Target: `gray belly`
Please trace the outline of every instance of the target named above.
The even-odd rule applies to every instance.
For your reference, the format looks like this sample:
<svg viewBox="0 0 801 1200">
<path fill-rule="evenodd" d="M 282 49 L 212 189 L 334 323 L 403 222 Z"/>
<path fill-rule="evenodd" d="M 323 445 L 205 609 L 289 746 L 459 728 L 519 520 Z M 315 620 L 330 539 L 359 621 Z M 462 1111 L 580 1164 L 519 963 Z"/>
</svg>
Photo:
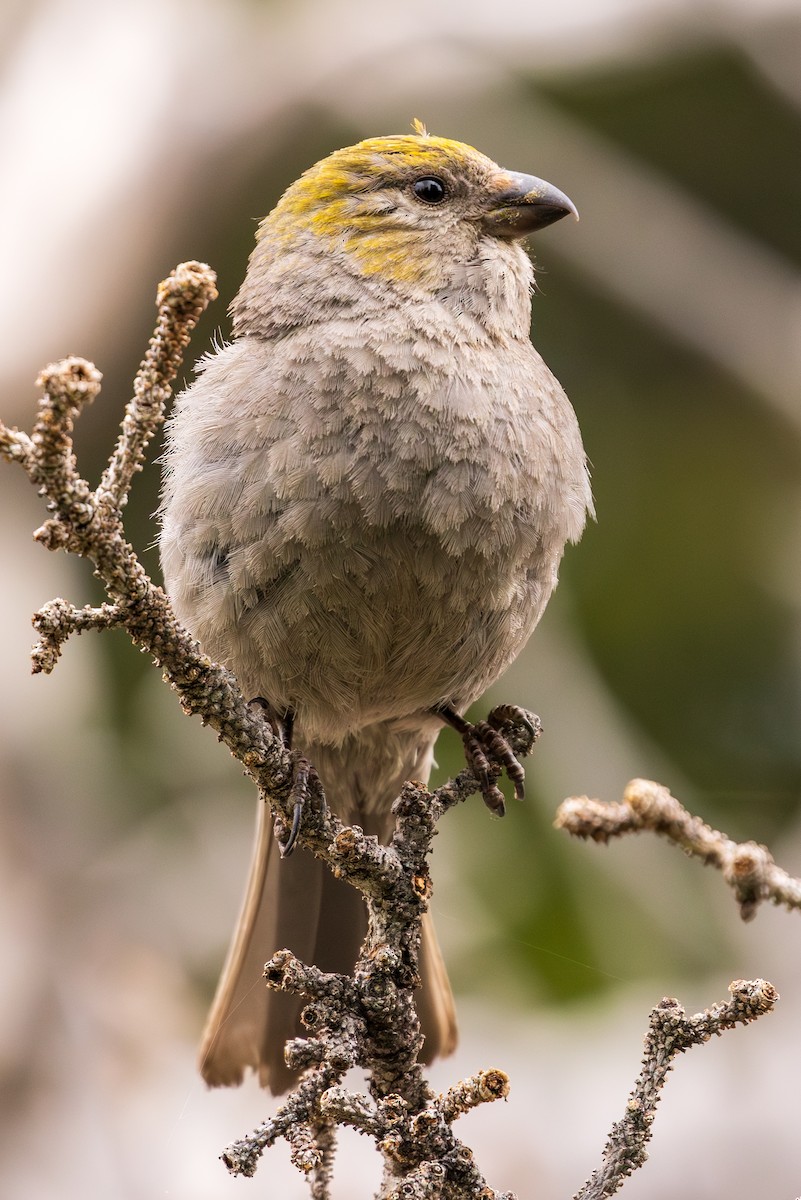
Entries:
<svg viewBox="0 0 801 1200">
<path fill-rule="evenodd" d="M 337 740 L 363 726 L 386 720 L 402 721 L 445 701 L 463 706 L 475 700 L 517 654 L 532 631 L 554 586 L 559 552 L 485 556 L 479 548 L 468 548 L 455 557 L 444 550 L 440 540 L 421 530 L 394 529 L 349 531 L 345 540 L 302 551 L 261 587 L 252 585 L 247 569 L 248 549 L 242 548 L 218 563 L 205 588 L 172 589 L 177 611 L 210 653 L 230 666 L 248 694 L 264 696 L 277 706 L 294 708 L 307 734 L 321 741 Z M 197 578 L 204 573 L 197 569 L 182 574 Z"/>
</svg>

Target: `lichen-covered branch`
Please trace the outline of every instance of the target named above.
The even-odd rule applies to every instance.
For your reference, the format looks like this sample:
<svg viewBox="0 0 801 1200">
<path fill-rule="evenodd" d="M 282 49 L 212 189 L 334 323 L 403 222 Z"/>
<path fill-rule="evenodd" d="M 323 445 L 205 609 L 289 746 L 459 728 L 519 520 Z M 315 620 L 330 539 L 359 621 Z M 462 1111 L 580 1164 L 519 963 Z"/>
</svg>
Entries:
<svg viewBox="0 0 801 1200">
<path fill-rule="evenodd" d="M 752 920 L 760 903 L 766 901 L 792 909 L 801 909 L 801 881 L 777 866 L 767 848 L 754 842 L 736 843 L 689 812 L 674 798 L 666 787 L 648 780 L 636 779 L 627 784 L 621 803 L 605 803 L 586 797 L 575 797 L 565 800 L 559 807 L 554 824 L 575 836 L 603 843 L 628 833 L 650 831 L 666 838 L 690 855 L 718 868 L 734 893 L 744 920 Z"/>
<path fill-rule="evenodd" d="M 573 1200 L 602 1200 L 615 1194 L 629 1175 L 647 1160 L 646 1144 L 651 1138 L 655 1110 L 674 1059 L 692 1046 L 702 1044 L 739 1024 L 746 1024 L 773 1010 L 780 996 L 770 982 L 758 979 L 752 981 L 738 980 L 729 984 L 730 1000 L 688 1018 L 676 999 L 666 998 L 650 1013 L 649 1028 L 645 1038 L 642 1069 L 628 1098 L 625 1114 L 612 1128 L 604 1150 L 602 1165 L 575 1195 Z"/>
<path fill-rule="evenodd" d="M 123 624 L 122 610 L 118 605 L 105 603 L 96 608 L 90 607 L 77 608 L 60 597 L 45 604 L 32 618 L 32 623 L 41 637 L 32 650 L 32 673 L 50 673 L 56 665 L 63 645 L 72 633 L 79 634 L 87 630 L 101 630 L 117 627 Z"/>
<path fill-rule="evenodd" d="M 510 1086 L 508 1077 L 503 1071 L 489 1070 L 467 1078 L 448 1090 L 441 1098 L 441 1109 L 445 1121 L 451 1121 L 482 1103 L 499 1099 L 505 1099 L 508 1095 Z"/>
<path fill-rule="evenodd" d="M 385 1160 L 381 1197 L 513 1200 L 489 1189 L 469 1150 L 454 1134 L 453 1122 L 470 1107 L 506 1096 L 509 1081 L 501 1071 L 483 1071 L 435 1097 L 417 1060 L 422 1039 L 415 1006 L 421 919 L 432 891 L 427 859 L 437 821 L 447 810 L 484 787 L 468 770 L 433 794 L 420 784 L 407 784 L 395 805 L 396 829 L 389 847 L 355 827 L 345 827 L 328 808 L 318 777 L 311 769 L 298 841 L 363 894 L 368 910 L 368 934 L 352 976 L 325 973 L 282 950 L 265 966 L 265 986 L 305 996 L 301 1017 L 306 1034 L 286 1045 L 287 1062 L 302 1073 L 298 1083 L 277 1114 L 222 1155 L 233 1174 L 252 1175 L 262 1153 L 280 1137 L 288 1140 L 294 1165 L 308 1178 L 313 1200 L 326 1200 L 330 1193 L 336 1126 L 347 1123 L 374 1138 Z M 34 536 L 46 549 L 64 549 L 89 560 L 108 597 L 100 607 L 78 607 L 61 598 L 46 603 L 32 619 L 40 637 L 32 653 L 34 672 L 52 672 L 68 637 L 85 631 L 124 628 L 135 645 L 151 655 L 186 710 L 214 729 L 272 807 L 278 834 L 284 841 L 293 816 L 292 779 L 297 763 L 224 667 L 211 661 L 176 619 L 166 594 L 149 578 L 124 532 L 122 515 L 134 476 L 164 416 L 164 407 L 193 327 L 216 292 L 214 274 L 202 263 L 183 263 L 159 286 L 157 327 L 138 373 L 115 448 L 95 491 L 79 473 L 71 439 L 75 420 L 100 391 L 101 375 L 91 363 L 73 357 L 47 367 L 38 380 L 44 392 L 31 435 L 0 425 L 0 455 L 22 467 L 45 500 L 49 516 Z M 503 707 L 489 716 L 494 730 L 502 730 L 516 754 L 528 754 L 540 730 L 537 717 Z M 341 1082 L 352 1065 L 363 1067 L 369 1080 L 368 1093 L 349 1093 Z M 502 767 L 490 763 L 489 782 L 493 784 Z"/>
<path fill-rule="evenodd" d="M 395 804 L 396 828 L 391 847 L 382 847 L 358 829 L 340 829 L 328 851 L 347 878 L 348 863 L 356 871 L 355 882 L 365 894 L 369 915 L 369 934 L 352 976 L 325 973 L 299 962 L 288 950 L 279 951 L 265 966 L 267 986 L 303 995 L 308 1001 L 300 1015 L 310 1039 L 296 1039 L 287 1046 L 288 1063 L 306 1068 L 302 1081 L 276 1116 L 230 1147 L 222 1158 L 233 1174 L 252 1175 L 265 1148 L 292 1128 L 293 1160 L 310 1172 L 318 1168 L 320 1137 L 338 1124 L 348 1124 L 373 1138 L 384 1156 L 385 1174 L 381 1197 L 437 1195 L 452 1200 L 474 1196 L 490 1200 L 498 1195 L 487 1186 L 468 1148 L 457 1139 L 452 1126 L 458 1117 L 476 1105 L 507 1097 L 508 1077 L 498 1070 L 483 1071 L 436 1096 L 431 1092 L 417 1059 L 422 1040 L 412 995 L 419 984 L 417 969 L 419 922 L 431 890 L 427 860 L 435 814 L 443 812 L 477 784 L 464 774 L 433 794 L 420 784 L 407 783 Z M 340 1083 L 352 1065 L 367 1069 L 370 1094 L 349 1092 Z M 384 871 L 391 887 L 375 882 Z M 364 880 L 365 864 L 369 862 L 370 882 Z M 421 838 L 421 827 L 428 827 L 428 839 Z M 303 1136 L 294 1132 L 298 1125 L 306 1127 Z"/>
<path fill-rule="evenodd" d="M 117 443 L 96 492 L 97 505 L 117 513 L 126 505 L 134 474 L 142 469 L 148 445 L 164 419 L 165 407 L 171 393 L 171 384 L 181 365 L 192 331 L 209 302 L 218 298 L 213 273 L 204 264 L 186 263 L 159 285 L 157 296 L 158 318 L 156 328 L 134 382 L 134 395 L 126 409 Z"/>
</svg>

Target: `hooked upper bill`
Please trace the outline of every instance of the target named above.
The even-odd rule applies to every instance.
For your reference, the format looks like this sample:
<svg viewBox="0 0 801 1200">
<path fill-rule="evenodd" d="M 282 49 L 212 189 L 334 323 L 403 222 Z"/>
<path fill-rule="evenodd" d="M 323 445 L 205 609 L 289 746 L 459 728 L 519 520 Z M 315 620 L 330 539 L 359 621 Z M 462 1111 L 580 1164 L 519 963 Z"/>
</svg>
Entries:
<svg viewBox="0 0 801 1200">
<path fill-rule="evenodd" d="M 480 221 L 486 232 L 505 238 L 518 238 L 545 227 L 571 214 L 578 220 L 578 212 L 572 201 L 560 190 L 546 181 L 527 174 L 505 170 L 498 180 L 497 205 Z"/>
</svg>

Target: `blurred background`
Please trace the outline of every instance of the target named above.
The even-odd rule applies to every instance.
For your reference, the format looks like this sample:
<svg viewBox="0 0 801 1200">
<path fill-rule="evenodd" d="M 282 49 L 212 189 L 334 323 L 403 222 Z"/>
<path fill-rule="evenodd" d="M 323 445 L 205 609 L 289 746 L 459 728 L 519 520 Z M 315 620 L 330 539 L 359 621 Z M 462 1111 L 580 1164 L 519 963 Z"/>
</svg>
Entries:
<svg viewBox="0 0 801 1200">
<path fill-rule="evenodd" d="M 38 369 L 70 352 L 93 359 L 105 374 L 104 392 L 77 429 L 79 463 L 92 482 L 102 469 L 151 328 L 156 283 L 181 259 L 201 258 L 219 271 L 221 299 L 202 321 L 185 368 L 230 328 L 226 311 L 243 275 L 256 224 L 302 169 L 338 146 L 424 120 L 432 132 L 472 143 L 505 166 L 548 178 L 572 197 L 583 215 L 535 238 L 540 288 L 534 303 L 533 339 L 572 397 L 592 462 L 598 521 L 565 559 L 560 589 L 526 653 L 481 707 L 504 698 L 539 711 L 546 731 L 529 769 L 529 799 L 495 822 L 477 799 L 445 821 L 435 851 L 435 916 L 457 991 L 464 1034 L 456 1059 L 435 1067 L 437 1087 L 491 1064 L 512 1074 L 510 1103 L 466 1117 L 463 1132 L 493 1187 L 555 1200 L 572 1194 L 594 1167 L 637 1072 L 649 1008 L 671 994 L 693 1011 L 725 998 L 730 978 L 765 976 L 784 994 L 778 1013 L 679 1062 L 659 1110 L 649 1164 L 623 1189 L 628 1198 L 794 1196 L 801 1192 L 797 1121 L 801 1012 L 798 917 L 770 909 L 743 927 L 720 879 L 653 838 L 602 848 L 573 843 L 550 827 L 557 804 L 571 793 L 617 799 L 629 777 L 652 776 L 731 837 L 767 842 L 786 869 L 801 874 L 801 2 L 793 0 L 565 0 L 559 5 L 408 0 L 400 7 L 362 0 L 6 0 L 0 12 L 0 329 L 0 411 L 5 422 L 31 426 Z M 155 669 L 117 634 L 72 641 L 53 677 L 29 678 L 30 613 L 49 598 L 100 599 L 86 564 L 44 552 L 30 541 L 43 507 L 21 471 L 0 468 L 0 651 L 4 686 L 0 698 L 0 1191 L 9 1196 L 202 1199 L 240 1194 L 306 1196 L 282 1149 L 270 1153 L 252 1184 L 229 1180 L 216 1155 L 271 1110 L 256 1086 L 210 1094 L 195 1075 L 194 1048 L 240 899 L 254 815 L 251 790 L 213 736 L 185 719 Z M 153 574 L 158 467 L 151 464 L 134 489 L 128 530 Z M 336 1196 L 369 1196 L 380 1172 L 369 1146 L 343 1137 Z M 439 754 L 442 777 L 461 765 L 458 741 L 445 733 Z"/>
</svg>

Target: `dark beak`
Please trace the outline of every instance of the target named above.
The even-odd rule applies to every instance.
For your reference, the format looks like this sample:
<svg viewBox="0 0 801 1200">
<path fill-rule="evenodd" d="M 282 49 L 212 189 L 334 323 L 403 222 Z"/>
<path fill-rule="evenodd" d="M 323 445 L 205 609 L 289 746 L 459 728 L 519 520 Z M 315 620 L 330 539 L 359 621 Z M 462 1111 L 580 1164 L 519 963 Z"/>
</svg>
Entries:
<svg viewBox="0 0 801 1200">
<path fill-rule="evenodd" d="M 492 197 L 492 209 L 481 220 L 481 225 L 486 232 L 505 239 L 522 238 L 571 214 L 578 219 L 578 213 L 574 204 L 565 194 L 549 183 L 536 177 L 515 172 L 504 171 L 498 179 L 498 187 Z"/>
</svg>

